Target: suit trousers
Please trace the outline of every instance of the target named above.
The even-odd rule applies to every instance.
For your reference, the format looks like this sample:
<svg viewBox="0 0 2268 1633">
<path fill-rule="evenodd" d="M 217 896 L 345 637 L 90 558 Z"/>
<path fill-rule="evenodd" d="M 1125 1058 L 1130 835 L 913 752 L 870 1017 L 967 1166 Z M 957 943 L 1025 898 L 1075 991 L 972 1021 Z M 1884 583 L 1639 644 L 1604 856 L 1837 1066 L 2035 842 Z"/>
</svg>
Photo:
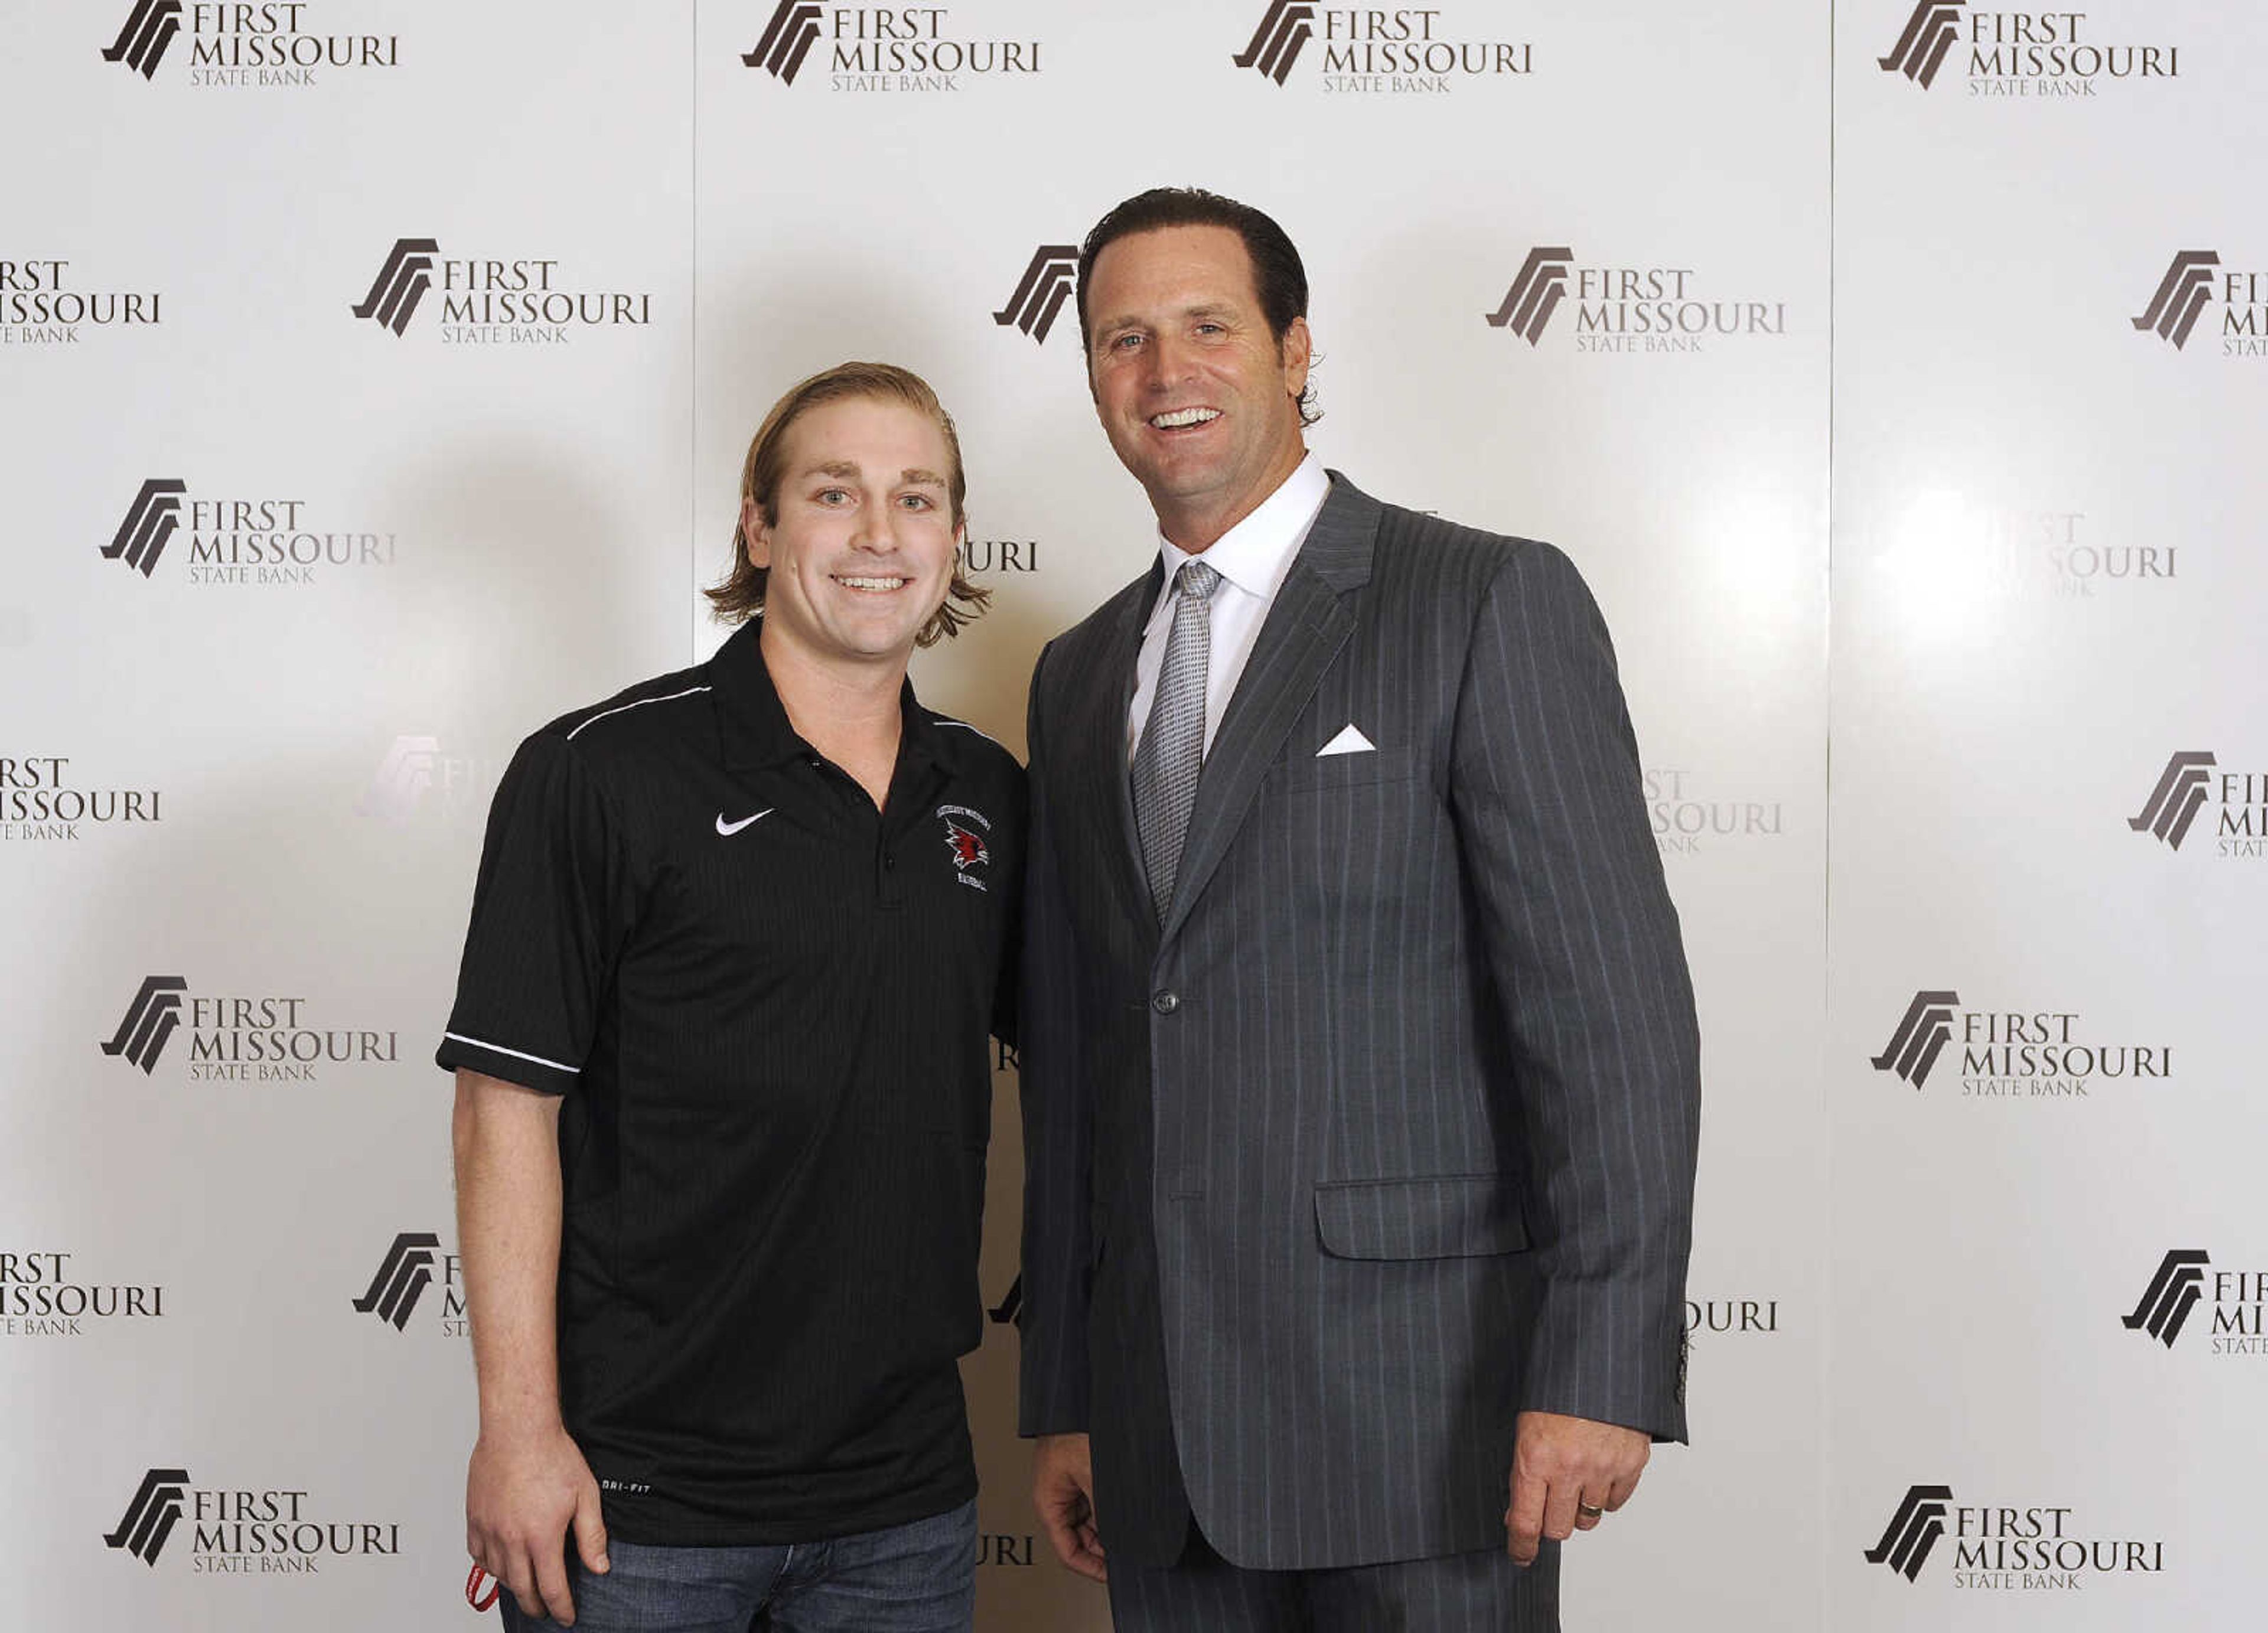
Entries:
<svg viewBox="0 0 2268 1633">
<path fill-rule="evenodd" d="M 1294 1570 L 1249 1570 L 1223 1561 L 1192 1522 L 1182 1557 L 1174 1566 L 1146 1570 L 1113 1563 L 1109 1574 L 1109 1595 L 1115 1633 L 1557 1633 L 1558 1544 L 1544 1541 L 1535 1565 L 1519 1568 L 1501 1548 L 1479 1552 L 1351 1568 Z"/>
</svg>

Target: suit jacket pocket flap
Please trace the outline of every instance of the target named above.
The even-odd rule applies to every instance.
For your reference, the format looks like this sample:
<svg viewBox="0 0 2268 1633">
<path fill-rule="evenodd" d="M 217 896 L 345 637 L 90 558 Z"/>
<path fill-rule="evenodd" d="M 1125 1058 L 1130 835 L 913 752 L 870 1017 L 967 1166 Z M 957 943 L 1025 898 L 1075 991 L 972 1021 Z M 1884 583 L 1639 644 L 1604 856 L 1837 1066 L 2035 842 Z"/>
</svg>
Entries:
<svg viewBox="0 0 2268 1633">
<path fill-rule="evenodd" d="M 1280 762 L 1281 786 L 1287 791 L 1339 788 L 1406 779 L 1417 774 L 1420 768 L 1414 747 L 1405 744 L 1350 753 L 1312 756 L 1292 756 Z"/>
<path fill-rule="evenodd" d="M 1514 1188 L 1501 1173 L 1327 1183 L 1316 1188 L 1318 1232 L 1327 1250 L 1337 1257 L 1355 1259 L 1398 1260 L 1488 1255 L 1522 1250 L 1529 1245 Z"/>
</svg>

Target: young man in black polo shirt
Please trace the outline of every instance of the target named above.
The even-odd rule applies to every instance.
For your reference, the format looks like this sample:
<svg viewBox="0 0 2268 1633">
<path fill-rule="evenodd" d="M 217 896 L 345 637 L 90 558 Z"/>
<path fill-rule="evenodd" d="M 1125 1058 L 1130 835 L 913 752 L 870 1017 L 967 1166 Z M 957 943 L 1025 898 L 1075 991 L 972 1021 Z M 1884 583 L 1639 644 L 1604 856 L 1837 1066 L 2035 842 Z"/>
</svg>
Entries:
<svg viewBox="0 0 2268 1633">
<path fill-rule="evenodd" d="M 910 651 L 972 617 L 985 598 L 957 574 L 965 482 L 953 423 L 919 379 L 883 364 L 847 364 L 799 385 L 770 414 L 749 451 L 733 574 L 711 593 L 724 616 L 758 613 L 709 661 L 566 716 L 526 739 L 496 795 L 455 1004 L 438 1062 L 454 1071 L 459 1223 L 479 1384 L 481 1427 L 468 1479 L 468 1543 L 477 1564 L 508 1586 L 507 1627 L 688 1633 L 964 1629 L 973 1617 L 975 1475 L 955 1360 L 982 1335 L 976 1271 L 990 1091 L 988 1034 L 1010 1033 L 1024 819 L 1022 774 L 1010 754 L 972 729 L 920 708 L 904 675 Z"/>
</svg>

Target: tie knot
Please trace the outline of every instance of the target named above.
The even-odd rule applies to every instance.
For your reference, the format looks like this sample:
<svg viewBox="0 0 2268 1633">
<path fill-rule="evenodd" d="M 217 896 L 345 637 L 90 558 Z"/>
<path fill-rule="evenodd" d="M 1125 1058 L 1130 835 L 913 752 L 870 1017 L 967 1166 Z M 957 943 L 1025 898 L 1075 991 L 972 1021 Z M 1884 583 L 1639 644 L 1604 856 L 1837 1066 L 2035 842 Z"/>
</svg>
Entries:
<svg viewBox="0 0 2268 1633">
<path fill-rule="evenodd" d="M 1222 577 L 1218 570 L 1201 560 L 1192 560 L 1184 563 L 1177 572 L 1176 582 L 1177 592 L 1200 601 L 1208 601 Z"/>
</svg>

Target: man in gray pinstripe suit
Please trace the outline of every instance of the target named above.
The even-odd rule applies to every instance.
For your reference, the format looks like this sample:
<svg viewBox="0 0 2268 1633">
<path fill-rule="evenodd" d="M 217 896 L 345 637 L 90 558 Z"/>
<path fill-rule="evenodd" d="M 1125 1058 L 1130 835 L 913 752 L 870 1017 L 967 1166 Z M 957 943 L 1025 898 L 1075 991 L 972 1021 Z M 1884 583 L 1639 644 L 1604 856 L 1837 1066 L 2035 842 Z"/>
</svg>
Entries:
<svg viewBox="0 0 2268 1633">
<path fill-rule="evenodd" d="M 1697 1033 L 1677 923 L 1641 803 L 1639 767 L 1605 628 L 1573 567 L 1550 546 L 1483 533 L 1379 503 L 1308 456 L 1307 285 L 1296 249 L 1265 215 L 1208 193 L 1162 188 L 1122 203 L 1086 239 L 1077 291 L 1092 394 L 1107 435 L 1158 514 L 1160 563 L 1041 654 L 1030 696 L 1031 828 L 1022 1050 L 1027 1173 L 1021 1412 L 1042 1520 L 1067 1564 L 1107 1582 L 1123 1629 L 1557 1629 L 1557 1543 L 1623 1505 L 1655 1439 L 1684 1437 L 1678 1363 L 1697 1122 Z"/>
</svg>

